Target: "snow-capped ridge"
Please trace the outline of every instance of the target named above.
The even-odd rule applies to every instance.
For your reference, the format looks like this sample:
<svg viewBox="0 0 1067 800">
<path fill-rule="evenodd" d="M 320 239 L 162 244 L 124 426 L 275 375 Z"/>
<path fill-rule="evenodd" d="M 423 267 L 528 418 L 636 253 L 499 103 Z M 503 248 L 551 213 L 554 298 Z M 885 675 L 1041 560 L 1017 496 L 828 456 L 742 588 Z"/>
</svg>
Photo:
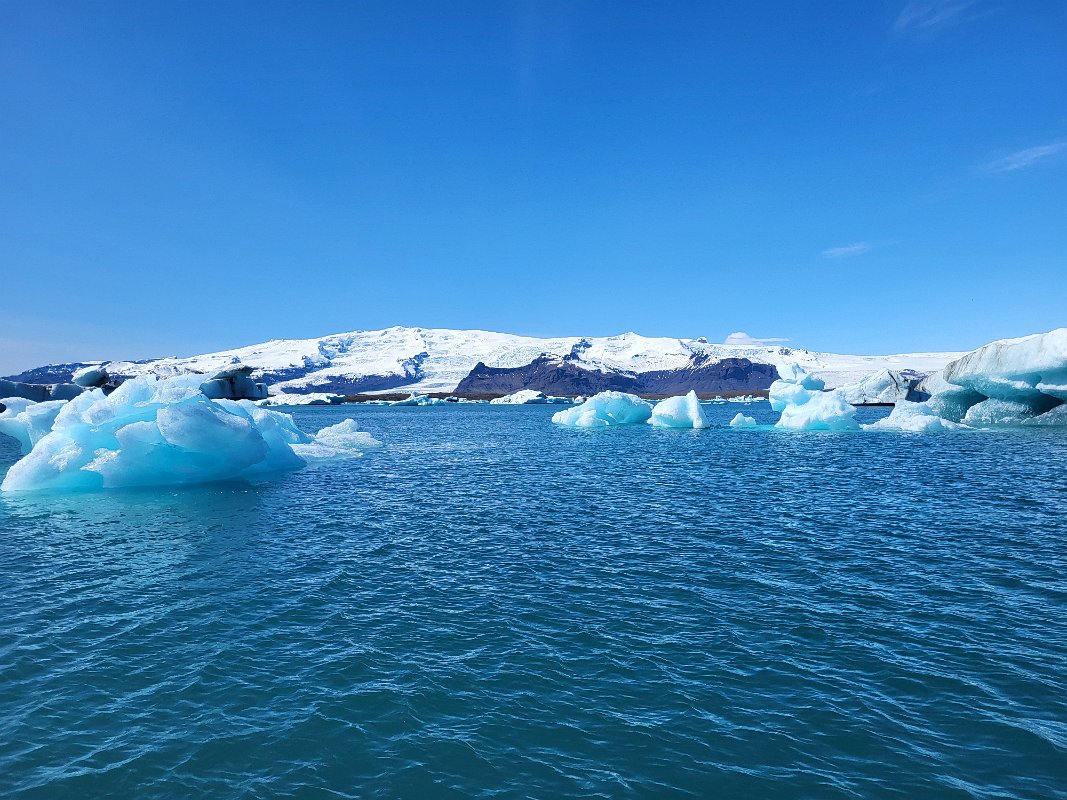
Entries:
<svg viewBox="0 0 1067 800">
<path fill-rule="evenodd" d="M 396 391 L 419 392 L 452 392 L 479 362 L 490 368 L 520 368 L 545 355 L 583 369 L 632 376 L 644 373 L 682 370 L 699 360 L 745 359 L 784 370 L 798 363 L 833 387 L 856 381 L 880 369 L 934 372 L 961 353 L 928 353 L 874 356 L 828 354 L 769 343 L 710 344 L 706 337 L 693 338 L 647 337 L 631 332 L 605 337 L 573 337 L 543 338 L 479 330 L 459 330 L 396 326 L 380 330 L 343 332 L 309 339 L 275 339 L 244 347 L 188 357 L 170 357 L 140 362 L 114 361 L 107 364 L 109 373 L 122 379 L 146 374 L 169 376 L 189 372 L 214 373 L 237 362 L 253 368 L 252 379 L 268 384 L 276 394 L 317 392 L 343 394 Z"/>
</svg>

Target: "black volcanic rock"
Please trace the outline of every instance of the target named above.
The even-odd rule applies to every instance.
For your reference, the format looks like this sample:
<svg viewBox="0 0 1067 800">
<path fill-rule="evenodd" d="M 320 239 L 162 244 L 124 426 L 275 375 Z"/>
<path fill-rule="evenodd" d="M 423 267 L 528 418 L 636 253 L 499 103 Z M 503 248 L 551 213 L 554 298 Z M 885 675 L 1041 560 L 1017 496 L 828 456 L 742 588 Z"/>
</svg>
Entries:
<svg viewBox="0 0 1067 800">
<path fill-rule="evenodd" d="M 635 378 L 629 375 L 584 369 L 567 360 L 556 356 L 542 355 L 529 364 L 513 368 L 490 368 L 480 361 L 460 383 L 456 390 L 456 394 L 509 394 L 522 389 L 536 389 L 551 395 L 585 395 L 607 390 L 635 391 Z"/>
<path fill-rule="evenodd" d="M 683 394 L 692 389 L 698 392 L 725 391 L 746 391 L 767 389 L 779 376 L 776 367 L 770 364 L 754 362 L 744 358 L 727 358 L 716 360 L 706 355 L 697 355 L 691 359 L 690 364 L 680 370 L 662 370 L 638 374 L 638 392 L 654 394 Z"/>
<path fill-rule="evenodd" d="M 775 366 L 739 358 L 714 359 L 705 355 L 695 355 L 687 366 L 677 370 L 662 370 L 633 374 L 584 369 L 576 364 L 574 358 L 543 355 L 526 365 L 512 368 L 492 368 L 480 363 L 462 380 L 456 390 L 456 394 L 479 393 L 509 394 L 522 389 L 535 389 L 551 395 L 588 395 L 607 390 L 647 394 L 682 394 L 692 389 L 700 392 L 766 390 L 779 376 Z"/>
</svg>

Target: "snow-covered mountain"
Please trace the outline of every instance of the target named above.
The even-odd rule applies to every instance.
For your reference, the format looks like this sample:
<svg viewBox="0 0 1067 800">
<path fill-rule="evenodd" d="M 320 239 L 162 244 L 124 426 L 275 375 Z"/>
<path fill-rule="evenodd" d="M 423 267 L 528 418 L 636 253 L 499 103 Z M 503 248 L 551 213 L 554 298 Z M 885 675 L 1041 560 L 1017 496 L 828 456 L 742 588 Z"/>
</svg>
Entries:
<svg viewBox="0 0 1067 800">
<path fill-rule="evenodd" d="M 276 392 L 336 391 L 345 393 L 387 391 L 451 392 L 480 363 L 492 368 L 516 368 L 528 365 L 543 355 L 555 356 L 578 368 L 627 375 L 681 370 L 724 359 L 746 359 L 752 362 L 772 365 L 779 370 L 798 363 L 824 379 L 829 387 L 851 383 L 881 368 L 927 374 L 943 367 L 961 353 L 922 353 L 874 356 L 831 354 L 769 344 L 713 344 L 704 339 L 655 338 L 629 333 L 608 337 L 566 337 L 546 339 L 483 331 L 394 327 L 383 330 L 342 333 L 314 339 L 272 341 L 231 350 L 183 358 L 164 358 L 139 362 L 110 362 L 108 372 L 121 378 L 142 374 L 168 375 L 191 371 L 211 373 L 237 361 L 256 368 L 252 376 L 271 385 Z"/>
</svg>

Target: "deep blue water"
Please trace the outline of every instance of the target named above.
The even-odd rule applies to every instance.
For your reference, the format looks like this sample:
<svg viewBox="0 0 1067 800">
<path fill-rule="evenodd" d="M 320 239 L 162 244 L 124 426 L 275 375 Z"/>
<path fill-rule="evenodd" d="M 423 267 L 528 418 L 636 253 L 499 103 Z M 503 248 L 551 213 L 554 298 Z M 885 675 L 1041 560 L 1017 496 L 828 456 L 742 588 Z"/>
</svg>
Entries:
<svg viewBox="0 0 1067 800">
<path fill-rule="evenodd" d="M 366 457 L 257 484 L 64 496 L 0 496 L 0 797 L 158 798 L 359 797 L 1065 798 L 1067 783 L 1067 434 L 1049 429 L 931 435 L 795 433 L 758 431 L 566 430 L 549 424 L 552 407 L 355 407 L 295 411 L 309 431 L 353 415 L 385 445 Z M 0 436 L 0 470 L 17 458 L 14 442 Z M 720 424 L 745 406 L 711 407 Z M 750 407 L 763 422 L 775 418 L 765 403 Z"/>
</svg>

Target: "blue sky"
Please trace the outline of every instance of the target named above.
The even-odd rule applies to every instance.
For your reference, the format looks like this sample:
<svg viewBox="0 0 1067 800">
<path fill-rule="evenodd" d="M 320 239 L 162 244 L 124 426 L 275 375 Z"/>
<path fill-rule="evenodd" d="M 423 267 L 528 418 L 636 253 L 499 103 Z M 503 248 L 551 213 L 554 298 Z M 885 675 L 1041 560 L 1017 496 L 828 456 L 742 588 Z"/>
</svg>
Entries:
<svg viewBox="0 0 1067 800">
<path fill-rule="evenodd" d="M 535 335 L 637 333 L 722 338 L 735 330 L 838 353 L 957 349 L 1067 324 L 1067 9 L 1062 2 L 929 1 L 692 3 L 426 2 L 70 2 L 3 0 L 0 17 L 0 374 L 48 361 L 196 353 L 265 340 L 398 325 L 499 329 Z"/>
</svg>

